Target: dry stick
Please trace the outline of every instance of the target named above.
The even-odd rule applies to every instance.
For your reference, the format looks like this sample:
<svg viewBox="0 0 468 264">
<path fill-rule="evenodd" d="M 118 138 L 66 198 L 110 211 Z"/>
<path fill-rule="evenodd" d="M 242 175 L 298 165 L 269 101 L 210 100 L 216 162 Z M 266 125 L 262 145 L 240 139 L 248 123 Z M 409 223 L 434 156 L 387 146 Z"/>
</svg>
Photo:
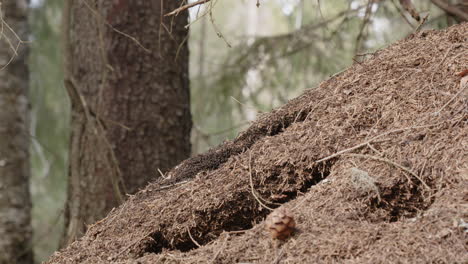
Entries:
<svg viewBox="0 0 468 264">
<path fill-rule="evenodd" d="M 98 115 L 93 118 L 92 117 L 91 111 L 88 106 L 85 99 L 79 91 L 79 86 L 75 79 L 72 77 L 71 62 L 72 56 L 70 52 L 69 33 L 70 24 L 69 20 L 72 1 L 68 0 L 66 10 L 67 16 L 67 23 L 65 23 L 62 29 L 64 50 L 65 50 L 65 79 L 64 83 L 71 100 L 84 114 L 87 122 L 91 125 L 94 130 L 96 136 L 104 142 L 104 150 L 109 151 L 110 155 L 109 163 L 114 163 L 109 165 L 114 172 L 117 178 L 111 177 L 111 181 L 114 193 L 114 194 L 121 205 L 125 200 L 123 193 L 126 193 L 126 190 L 121 171 L 118 165 L 118 161 L 110 143 L 105 135 L 105 129 Z M 101 17 L 97 11 L 91 8 L 85 0 L 81 0 L 96 16 L 96 20 L 100 19 L 113 28 L 107 21 Z M 107 65 L 109 63 L 103 62 Z"/>
<path fill-rule="evenodd" d="M 437 111 L 432 114 L 436 115 L 440 114 L 441 111 L 446 107 L 456 98 L 467 88 L 468 88 L 468 86 L 466 83 L 452 98 Z"/>
<path fill-rule="evenodd" d="M 429 14 L 426 14 L 422 19 L 417 28 L 416 28 L 414 32 L 419 32 L 421 28 L 426 22 L 429 17 Z"/>
<path fill-rule="evenodd" d="M 183 11 L 192 7 L 206 3 L 210 1 L 211 0 L 201 0 L 188 4 L 184 5 L 174 10 L 169 13 L 168 13 L 164 16 L 170 16 L 175 15 Z"/>
<path fill-rule="evenodd" d="M 236 102 L 245 107 L 255 111 L 258 113 L 262 113 L 263 112 L 257 109 L 253 106 L 250 106 L 243 103 L 236 99 L 235 97 L 231 96 L 230 95 L 231 99 L 232 99 Z"/>
<path fill-rule="evenodd" d="M 399 164 L 387 159 L 380 157 L 369 155 L 363 154 L 359 154 L 349 153 L 347 154 L 343 154 L 346 156 L 353 156 L 363 158 L 367 158 L 376 160 L 380 161 L 385 162 L 394 166 L 408 173 L 420 181 L 426 188 L 430 190 L 431 188 L 416 174 L 409 169 Z M 405 174 L 409 182 L 412 182 L 410 178 Z"/>
<path fill-rule="evenodd" d="M 195 245 L 200 248 L 201 246 L 192 236 L 189 228 L 187 227 L 186 227 L 188 234 L 190 238 Z"/>
<path fill-rule="evenodd" d="M 318 163 L 326 161 L 351 151 L 358 149 L 370 143 L 375 143 L 387 141 L 389 140 L 381 140 L 374 142 L 372 141 L 376 139 L 377 138 L 373 138 L 365 142 L 352 147 L 347 149 L 342 150 L 322 159 L 315 161 L 315 163 Z"/>
<path fill-rule="evenodd" d="M 269 210 L 273 211 L 274 209 L 271 208 L 266 205 L 256 196 L 255 191 L 253 184 L 252 174 L 251 163 L 251 152 L 249 152 L 249 166 L 250 184 L 252 194 L 257 201 L 258 201 L 260 205 Z"/>
<path fill-rule="evenodd" d="M 445 60 L 450 52 L 452 51 L 453 47 L 454 46 L 450 47 L 444 55 L 443 59 L 440 62 L 437 66 L 435 70 L 433 70 L 433 73 L 432 73 L 430 81 L 431 87 L 435 89 L 434 84 L 433 86 L 433 81 L 436 71 L 437 73 L 439 69 L 445 61 Z"/>
<path fill-rule="evenodd" d="M 5 36 L 5 37 L 7 41 L 11 47 L 15 54 L 17 54 L 17 50 L 19 49 L 21 42 L 18 42 L 18 46 L 17 44 L 16 48 L 13 47 L 11 42 L 10 39 Z M 13 61 L 16 56 L 17 55 L 13 55 L 13 57 L 12 55 L 10 59 L 1 69 L 0 67 L 0 71 L 4 69 Z"/>
<path fill-rule="evenodd" d="M 369 143 L 366 145 L 372 150 L 381 156 L 382 156 L 382 153 L 375 148 Z"/>
<path fill-rule="evenodd" d="M 358 149 L 371 143 L 377 143 L 386 141 L 390 140 L 388 139 L 376 141 L 373 141 L 384 136 L 394 133 L 402 132 L 402 131 L 414 129 L 425 128 L 436 126 L 445 123 L 445 122 L 446 121 L 438 123 L 429 125 L 421 126 L 415 126 L 398 129 L 392 130 L 381 134 L 374 137 L 369 140 L 357 145 L 347 149 L 342 150 L 324 158 L 315 161 L 315 163 L 323 162 L 331 159 L 341 155 L 350 151 Z"/>
<path fill-rule="evenodd" d="M 112 30 L 121 35 L 128 38 L 134 42 L 135 42 L 136 45 L 140 47 L 146 52 L 150 53 L 151 51 L 143 46 L 136 38 L 126 33 L 119 30 L 114 27 L 104 18 L 103 18 L 101 14 L 100 14 L 90 6 L 89 5 L 86 0 L 81 0 L 91 12 L 95 14 L 100 20 L 112 29 Z"/>
<path fill-rule="evenodd" d="M 222 245 L 219 249 L 215 254 L 213 258 L 211 259 L 210 263 L 214 263 L 221 252 L 224 248 L 229 237 L 229 234 L 227 234 L 226 238 L 224 240 Z"/>
<path fill-rule="evenodd" d="M 362 24 L 361 25 L 356 41 L 355 54 L 359 52 L 362 41 L 362 40 L 364 37 L 364 31 L 366 27 L 370 20 L 372 13 L 372 9 L 373 1 L 369 0 L 366 6 L 366 9 Z"/>
<path fill-rule="evenodd" d="M 102 124 L 97 117 L 92 119 L 90 111 L 85 99 L 78 90 L 76 82 L 73 76 L 67 76 L 64 82 L 71 101 L 77 104 L 77 105 L 84 114 L 87 122 L 91 125 L 94 130 L 96 136 L 101 138 L 107 147 L 111 155 L 112 161 L 116 166 L 110 169 L 115 169 L 117 178 L 111 177 L 111 181 L 114 192 L 120 204 L 121 204 L 126 200 L 123 196 L 122 192 L 119 187 L 119 180 L 122 184 L 121 186 L 125 194 L 126 192 L 121 172 L 118 166 L 118 162 L 114 152 L 113 151 L 112 146 L 105 135 L 105 131 Z"/>
<path fill-rule="evenodd" d="M 159 188 L 153 191 L 156 191 L 154 192 L 160 191 L 166 189 L 168 189 L 175 186 L 184 184 L 190 181 L 188 180 L 184 181 L 183 181 L 168 185 L 162 186 Z"/>
<path fill-rule="evenodd" d="M 283 255 L 284 247 L 282 247 L 279 253 L 275 259 L 272 263 L 273 264 L 279 264 L 281 259 Z"/>
<path fill-rule="evenodd" d="M 115 173 L 116 179 L 111 174 L 111 182 L 113 186 L 114 190 L 119 197 L 120 203 L 124 203 L 125 199 L 122 193 L 127 193 L 125 184 L 119 164 L 113 148 L 110 142 L 106 136 L 106 130 L 100 118 L 100 114 L 96 111 L 95 116 L 96 121 L 95 130 L 96 136 L 101 137 L 103 141 L 107 144 L 110 156 L 111 162 L 109 159 L 109 168 Z M 90 7 L 86 0 L 82 0 L 91 11 L 95 13 L 95 19 L 97 26 L 98 37 L 99 45 L 99 51 L 101 58 L 103 64 L 112 71 L 115 71 L 110 64 L 106 55 L 105 54 L 104 40 L 103 31 L 104 23 L 99 23 L 103 18 L 99 16 L 98 12 Z M 101 84 L 99 88 L 98 101 L 102 101 L 102 94 L 104 90 L 105 83 L 107 82 L 108 71 L 104 68 L 101 74 Z M 122 189 L 122 192 L 119 187 L 119 181 Z M 82 100 L 85 100 L 83 96 L 81 96 Z"/>
<path fill-rule="evenodd" d="M 218 28 L 214 21 L 214 19 L 212 13 L 212 4 L 210 7 L 209 17 L 213 27 L 218 37 L 222 39 L 229 48 L 233 47 L 232 46 L 227 40 Z"/>
<path fill-rule="evenodd" d="M 406 22 L 410 27 L 414 29 L 414 26 L 405 15 L 398 5 L 395 2 L 395 0 L 392 0 L 392 3 L 397 10 L 401 16 Z"/>
<path fill-rule="evenodd" d="M 124 248 L 119 252 L 112 256 L 111 255 L 111 260 L 113 260 L 115 259 L 126 251 L 130 248 L 134 246 L 138 243 L 139 243 L 144 239 L 148 237 L 154 240 L 151 236 L 150 236 L 152 232 L 149 232 L 148 234 L 137 240 L 130 244 Z"/>
<path fill-rule="evenodd" d="M 0 23 L 1 27 L 0 34 L 0 40 L 2 36 L 4 36 L 6 41 L 9 45 L 14 54 L 10 57 L 9 61 L 1 68 L 0 69 L 1 70 L 5 69 L 14 59 L 14 58 L 18 56 L 18 52 L 20 45 L 27 42 L 23 41 L 9 25 L 4 21 L 3 16 L 1 9 L 1 2 L 0 4 Z M 4 26 L 13 34 L 18 41 L 18 42 L 15 48 L 13 44 L 9 37 L 7 37 L 4 33 Z"/>
<path fill-rule="evenodd" d="M 431 2 L 440 8 L 445 11 L 445 12 L 463 19 L 463 20 L 468 21 L 468 14 L 466 13 L 462 10 L 452 5 L 449 5 L 446 1 L 438 0 L 431 0 Z"/>
</svg>

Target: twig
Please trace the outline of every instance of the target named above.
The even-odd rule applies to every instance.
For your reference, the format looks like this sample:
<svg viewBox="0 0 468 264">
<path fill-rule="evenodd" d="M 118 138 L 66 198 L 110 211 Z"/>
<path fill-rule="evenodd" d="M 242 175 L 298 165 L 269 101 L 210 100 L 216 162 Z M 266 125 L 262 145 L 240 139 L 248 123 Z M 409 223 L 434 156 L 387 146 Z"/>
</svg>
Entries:
<svg viewBox="0 0 468 264">
<path fill-rule="evenodd" d="M 357 145 L 347 149 L 342 150 L 324 158 L 315 161 L 315 163 L 323 162 L 341 155 L 350 151 L 358 149 L 371 143 L 376 143 L 386 141 L 388 141 L 388 139 L 384 140 L 374 141 L 377 139 L 387 135 L 413 129 L 425 128 L 432 127 L 441 124 L 445 122 L 441 122 L 439 123 L 422 126 L 415 126 L 398 129 L 393 130 L 385 132 L 370 139 L 369 140 Z"/>
<path fill-rule="evenodd" d="M 389 140 L 382 140 L 374 142 L 374 141 L 377 137 L 375 137 L 365 142 L 352 147 L 347 149 L 342 150 L 331 155 L 316 161 L 314 162 L 317 163 L 318 163 L 326 161 L 336 157 L 344 154 L 351 151 L 358 149 L 367 145 L 371 143 L 374 143 L 387 141 Z M 380 135 L 383 136 L 383 135 L 384 134 Z M 377 136 L 379 137 L 381 136 Z"/>
<path fill-rule="evenodd" d="M 226 44 L 230 49 L 232 46 L 227 40 L 218 28 L 215 22 L 212 14 L 213 4 L 212 2 L 211 4 L 209 14 L 210 20 L 215 31 L 218 37 L 222 39 Z"/>
<path fill-rule="evenodd" d="M 376 149 L 369 143 L 366 145 L 372 150 L 378 154 L 382 156 L 382 153 L 380 152 Z"/>
<path fill-rule="evenodd" d="M 2 37 L 2 35 L 5 39 L 13 53 L 9 60 L 4 66 L 0 68 L 0 71 L 6 68 L 14 59 L 14 58 L 18 56 L 18 51 L 22 43 L 23 44 L 28 42 L 22 40 L 3 18 L 3 16 L 1 8 L 1 1 L 0 4 L 0 28 L 1 26 L 0 33 L 0 41 Z M 17 40 L 16 48 L 13 44 L 11 39 L 4 33 L 4 29 L 5 27 L 12 33 Z"/>
<path fill-rule="evenodd" d="M 224 248 L 229 237 L 229 234 L 227 234 L 226 238 L 224 240 L 222 245 L 219 249 L 215 254 L 211 260 L 210 263 L 214 263 L 221 252 Z"/>
<path fill-rule="evenodd" d="M 120 169 L 118 163 L 118 161 L 113 150 L 112 146 L 109 141 L 105 134 L 105 130 L 97 115 L 94 119 L 84 97 L 79 91 L 77 86 L 76 81 L 72 76 L 66 76 L 64 82 L 66 88 L 73 106 L 74 104 L 78 109 L 77 111 L 84 113 L 85 119 L 89 125 L 91 125 L 94 131 L 97 138 L 102 140 L 107 148 L 103 148 L 110 153 L 111 160 L 108 160 L 110 164 L 111 168 L 110 169 L 115 171 L 115 177 L 111 175 L 111 181 L 113 189 L 119 204 L 122 204 L 125 200 L 125 199 L 122 193 L 127 193 Z M 119 182 L 121 183 L 119 186 Z"/>
<path fill-rule="evenodd" d="M 429 17 L 429 14 L 426 14 L 422 19 L 421 21 L 417 27 L 414 31 L 415 32 L 419 32 L 421 28 L 426 22 Z"/>
<path fill-rule="evenodd" d="M 184 5 L 174 10 L 169 13 L 168 13 L 163 16 L 170 16 L 175 15 L 185 10 L 195 6 L 201 5 L 210 1 L 212 0 L 200 0 L 198 1 Z"/>
<path fill-rule="evenodd" d="M 443 10 L 447 13 L 453 15 L 462 19 L 465 21 L 468 21 L 468 14 L 464 12 L 462 10 L 448 4 L 447 2 L 439 0 L 432 0 L 430 1 Z"/>
<path fill-rule="evenodd" d="M 283 255 L 284 247 L 282 247 L 279 253 L 276 257 L 274 261 L 273 260 L 272 264 L 279 264 L 281 259 Z"/>
<path fill-rule="evenodd" d="M 259 110 L 252 106 L 247 105 L 241 102 L 234 97 L 232 96 L 230 96 L 234 101 L 247 108 L 249 108 L 257 112 L 257 113 L 261 113 L 263 112 Z"/>
<path fill-rule="evenodd" d="M 363 158 L 367 158 L 376 160 L 380 161 L 385 162 L 398 168 L 408 173 L 420 181 L 426 188 L 430 190 L 431 188 L 416 174 L 409 169 L 397 163 L 392 161 L 385 158 L 369 155 L 363 154 L 347 153 L 349 154 L 345 154 L 345 156 L 353 156 Z M 408 181 L 412 182 L 410 178 L 405 174 L 406 178 L 407 176 Z"/>
<path fill-rule="evenodd" d="M 445 61 L 449 53 L 452 51 L 453 47 L 450 47 L 444 55 L 444 56 L 440 62 L 434 70 L 432 70 L 433 72 L 431 76 L 430 83 L 432 88 L 434 88 L 433 81 L 435 74 L 435 73 L 439 71 L 439 69 Z"/>
<path fill-rule="evenodd" d="M 124 248 L 119 252 L 112 256 L 111 255 L 111 260 L 113 260 L 115 259 L 126 251 L 130 248 L 141 242 L 143 240 L 148 237 L 154 240 L 150 235 L 151 235 L 151 232 L 148 233 L 148 234 L 137 240 L 130 244 Z"/>
<path fill-rule="evenodd" d="M 183 181 L 168 185 L 164 186 L 161 187 L 155 190 L 155 191 L 159 191 L 170 188 L 174 186 L 183 184 L 189 182 L 189 180 L 185 180 L 187 181 Z"/>
<path fill-rule="evenodd" d="M 362 40 L 364 37 L 364 31 L 367 25 L 370 21 L 370 20 L 372 13 L 373 0 L 368 0 L 368 1 L 365 12 L 364 18 L 362 23 L 357 37 L 356 40 L 355 54 L 359 52 L 361 47 Z"/>
<path fill-rule="evenodd" d="M 465 84 L 452 98 L 437 111 L 432 114 L 436 115 L 440 114 L 441 111 L 446 107 L 456 98 L 468 87 L 468 85 Z"/>
<path fill-rule="evenodd" d="M 254 189 L 252 176 L 251 161 L 251 152 L 249 152 L 249 166 L 250 184 L 252 194 L 257 201 L 258 201 L 260 205 L 269 210 L 273 211 L 274 209 L 271 208 L 266 205 L 259 199 L 255 193 L 255 189 Z"/>
<path fill-rule="evenodd" d="M 399 1 L 401 5 L 411 16 L 412 17 L 417 21 L 421 21 L 420 16 L 416 9 L 411 0 L 401 0 Z"/>
<path fill-rule="evenodd" d="M 187 227 L 186 227 L 188 234 L 190 238 L 195 245 L 200 248 L 201 246 L 192 236 L 189 228 Z"/>
<path fill-rule="evenodd" d="M 112 30 L 121 35 L 128 38 L 134 42 L 136 42 L 134 43 L 145 51 L 145 52 L 150 53 L 151 51 L 143 46 L 136 38 L 126 33 L 119 30 L 114 27 L 104 18 L 102 16 L 98 11 L 94 9 L 90 6 L 89 5 L 86 0 L 81 0 L 91 12 L 105 24 L 111 28 Z"/>
<path fill-rule="evenodd" d="M 395 0 L 392 0 L 392 3 L 399 13 L 410 27 L 413 28 L 414 28 L 414 26 L 409 20 L 400 8 L 395 2 Z"/>
</svg>

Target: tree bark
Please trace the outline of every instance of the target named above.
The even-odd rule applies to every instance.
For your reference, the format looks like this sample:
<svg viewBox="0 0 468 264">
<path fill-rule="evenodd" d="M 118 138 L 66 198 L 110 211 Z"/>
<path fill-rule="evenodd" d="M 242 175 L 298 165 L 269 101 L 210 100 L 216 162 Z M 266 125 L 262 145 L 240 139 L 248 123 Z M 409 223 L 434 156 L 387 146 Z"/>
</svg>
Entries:
<svg viewBox="0 0 468 264">
<path fill-rule="evenodd" d="M 120 204 L 124 199 L 125 192 L 132 194 L 161 175 L 158 171 L 165 172 L 189 156 L 191 121 L 189 98 L 188 53 L 187 40 L 188 32 L 184 27 L 187 23 L 187 11 L 175 17 L 164 17 L 165 14 L 178 7 L 179 2 L 171 0 L 110 1 L 102 0 L 68 0 L 65 5 L 64 19 L 65 67 L 65 84 L 72 102 L 72 114 L 68 200 L 65 215 L 66 228 L 62 245 L 67 244 L 83 234 L 86 226 L 102 218 L 114 207 Z"/>
<path fill-rule="evenodd" d="M 29 32 L 27 16 L 28 4 L 26 0 L 8 0 L 0 2 L 2 31 L 0 35 L 0 264 L 18 263 L 33 264 L 31 216 L 31 202 L 29 190 L 30 167 L 29 160 L 29 104 L 28 97 L 29 73 L 27 63 L 27 55 L 28 51 L 27 44 L 20 42 L 27 40 Z"/>
</svg>

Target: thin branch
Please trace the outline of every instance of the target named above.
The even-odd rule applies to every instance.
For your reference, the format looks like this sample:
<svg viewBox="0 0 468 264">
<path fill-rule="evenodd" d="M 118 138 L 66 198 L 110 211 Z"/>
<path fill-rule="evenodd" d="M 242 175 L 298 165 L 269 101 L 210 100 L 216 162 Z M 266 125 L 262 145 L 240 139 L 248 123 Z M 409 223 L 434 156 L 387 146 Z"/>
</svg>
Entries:
<svg viewBox="0 0 468 264">
<path fill-rule="evenodd" d="M 431 189 L 417 174 L 413 172 L 409 169 L 397 163 L 385 158 L 369 155 L 363 154 L 347 153 L 349 154 L 345 154 L 345 156 L 351 156 L 363 158 L 367 158 L 380 161 L 385 162 L 406 172 L 414 177 L 420 181 L 424 186 L 425 187 L 430 190 Z M 411 180 L 408 176 L 407 178 L 409 182 L 410 181 L 411 183 Z"/>
<path fill-rule="evenodd" d="M 324 158 L 315 161 L 315 163 L 323 162 L 339 156 L 343 154 L 360 148 L 366 146 L 371 143 L 375 143 L 387 141 L 389 139 L 376 141 L 378 139 L 384 136 L 394 133 L 402 132 L 407 130 L 425 128 L 436 126 L 444 123 L 446 122 L 441 122 L 439 123 L 422 126 L 415 126 L 398 129 L 393 130 L 385 132 L 370 139 L 362 143 L 347 149 L 342 150 Z"/>
<path fill-rule="evenodd" d="M 432 3 L 437 6 L 444 11 L 449 14 L 457 17 L 465 21 L 468 21 L 468 13 L 463 12 L 462 10 L 450 5 L 446 2 L 442 0 L 431 0 Z"/>
<path fill-rule="evenodd" d="M 396 4 L 395 0 L 392 0 L 392 4 L 393 4 L 395 8 L 401 16 L 406 22 L 410 27 L 414 29 L 415 27 L 410 21 L 407 17 L 403 12 L 400 7 Z"/>
<path fill-rule="evenodd" d="M 204 4 L 212 0 L 200 0 L 198 1 L 184 5 L 174 10 L 169 13 L 164 15 L 165 16 L 169 16 L 176 15 L 182 11 L 186 10 L 192 7 Z"/>
<path fill-rule="evenodd" d="M 138 46 L 144 50 L 145 52 L 150 53 L 151 51 L 143 46 L 136 38 L 126 33 L 119 30 L 114 27 L 105 19 L 102 16 L 98 11 L 92 8 L 86 0 L 81 0 L 90 11 L 105 24 L 109 27 L 114 31 L 119 34 L 133 41 Z"/>
<path fill-rule="evenodd" d="M 446 107 L 454 100 L 467 88 L 468 88 L 468 85 L 464 84 L 466 85 L 463 85 L 459 91 L 445 104 L 437 111 L 432 114 L 436 115 L 440 114 L 441 111 Z"/>
<path fill-rule="evenodd" d="M 356 39 L 355 54 L 359 53 L 361 46 L 362 41 L 365 36 L 364 36 L 366 27 L 369 23 L 372 15 L 372 7 L 374 3 L 372 0 L 369 0 L 367 4 L 363 21 L 360 28 L 359 33 Z"/>
<path fill-rule="evenodd" d="M 419 14 L 416 10 L 416 9 L 411 0 L 400 0 L 400 3 L 403 8 L 417 21 L 420 21 L 421 19 Z"/>
<path fill-rule="evenodd" d="M 229 237 L 229 232 L 226 237 L 223 242 L 223 243 L 219 249 L 215 254 L 211 260 L 210 263 L 215 263 L 215 262 L 219 255 L 224 249 L 226 245 L 226 243 Z"/>
<path fill-rule="evenodd" d="M 186 227 L 188 234 L 193 243 L 199 248 L 202 246 L 195 240 L 191 234 L 190 229 L 187 227 Z"/>
<path fill-rule="evenodd" d="M 427 21 L 429 17 L 429 14 L 426 14 L 422 19 L 417 27 L 414 32 L 419 32 L 419 31 L 422 27 Z"/>
<path fill-rule="evenodd" d="M 0 68 L 0 71 L 6 68 L 18 55 L 18 51 L 21 45 L 22 44 L 27 43 L 27 41 L 23 41 L 11 27 L 6 22 L 3 18 L 3 14 L 1 9 L 1 5 L 2 3 L 0 1 L 0 41 L 2 37 L 4 37 L 9 46 L 13 53 L 9 60 L 5 65 Z M 14 36 L 18 42 L 17 41 L 16 48 L 13 44 L 11 39 L 5 34 L 4 30 L 5 28 L 9 30 Z"/>
<path fill-rule="evenodd" d="M 251 152 L 249 152 L 249 169 L 250 185 L 252 194 L 256 200 L 257 200 L 260 205 L 269 210 L 273 211 L 274 209 L 269 207 L 266 205 L 257 197 L 256 192 L 253 185 L 252 173 L 251 164 Z"/>
</svg>

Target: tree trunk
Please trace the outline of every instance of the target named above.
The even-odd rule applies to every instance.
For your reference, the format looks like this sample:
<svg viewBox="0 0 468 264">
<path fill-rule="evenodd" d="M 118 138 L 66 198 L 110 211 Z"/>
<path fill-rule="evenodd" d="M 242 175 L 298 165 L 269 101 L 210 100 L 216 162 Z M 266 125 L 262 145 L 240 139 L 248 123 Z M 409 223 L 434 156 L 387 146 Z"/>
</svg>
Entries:
<svg viewBox="0 0 468 264">
<path fill-rule="evenodd" d="M 29 75 L 27 63 L 27 45 L 20 41 L 27 41 L 29 32 L 27 18 L 28 4 L 26 0 L 7 0 L 0 2 L 2 14 L 2 31 L 0 35 L 0 264 L 19 263 L 33 263 L 33 255 L 31 245 L 32 232 L 30 215 L 31 207 L 29 188 L 30 167 L 29 160 L 29 105 L 27 92 L 29 83 Z"/>
<path fill-rule="evenodd" d="M 165 18 L 165 14 L 179 6 L 179 1 L 163 0 L 132 1 L 128 0 L 111 1 L 99 0 L 68 0 L 65 5 L 64 19 L 65 67 L 65 83 L 72 102 L 72 133 L 71 137 L 68 199 L 65 216 L 66 228 L 63 242 L 68 243 L 82 235 L 88 225 L 102 218 L 113 208 L 123 202 L 125 193 L 134 193 L 149 182 L 160 176 L 159 170 L 165 172 L 190 155 L 190 138 L 191 122 L 189 96 L 188 53 L 187 41 L 188 31 L 183 27 L 188 23 L 186 11 L 175 17 Z"/>
</svg>

